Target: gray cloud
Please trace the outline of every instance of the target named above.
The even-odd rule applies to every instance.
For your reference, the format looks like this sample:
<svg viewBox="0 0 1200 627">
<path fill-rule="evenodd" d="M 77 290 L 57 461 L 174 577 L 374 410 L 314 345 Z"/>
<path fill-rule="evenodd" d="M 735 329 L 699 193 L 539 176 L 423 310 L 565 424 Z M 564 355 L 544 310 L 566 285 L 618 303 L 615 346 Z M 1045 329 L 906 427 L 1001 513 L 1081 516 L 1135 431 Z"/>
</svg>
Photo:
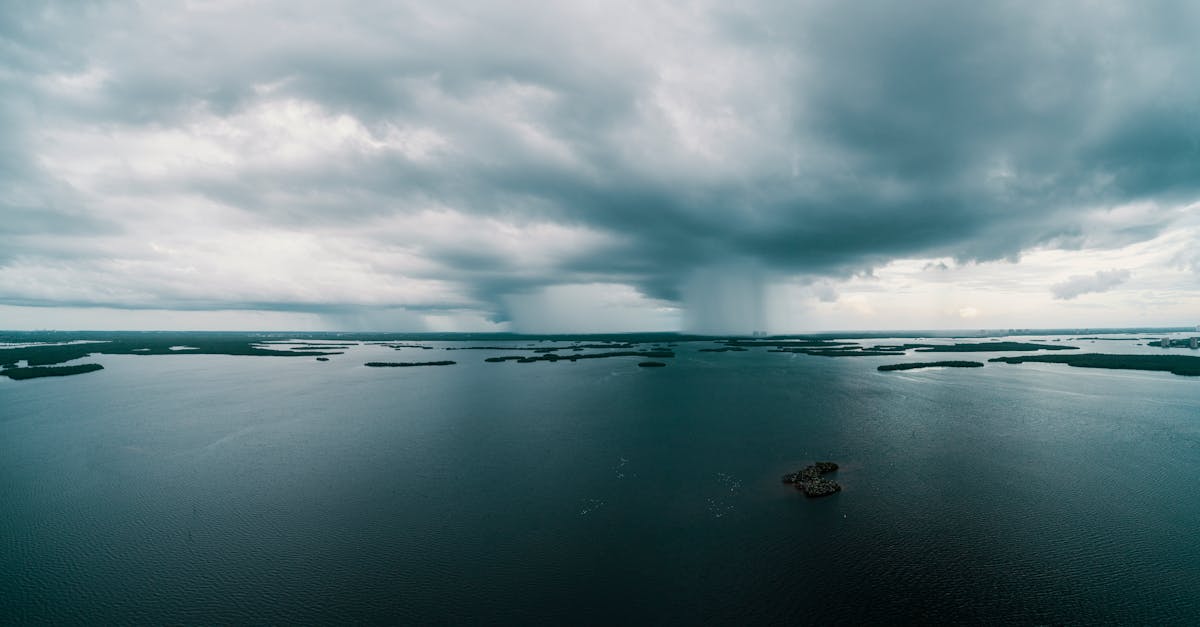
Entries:
<svg viewBox="0 0 1200 627">
<path fill-rule="evenodd" d="M 375 281 L 438 282 L 418 295 L 391 291 L 357 304 L 371 307 L 477 309 L 497 320 L 509 319 L 509 295 L 567 283 L 625 283 L 666 302 L 691 301 L 712 311 L 742 264 L 812 279 L 850 276 L 904 256 L 949 257 L 961 262 L 1014 258 L 1034 246 L 1070 248 L 1116 246 L 1153 238 L 1171 223 L 1167 208 L 1200 194 L 1200 87 L 1191 64 L 1200 54 L 1200 10 L 1193 3 L 1161 1 L 1126 7 L 1077 3 L 1029 4 L 940 2 L 759 2 L 734 11 L 721 4 L 638 3 L 618 8 L 556 3 L 362 3 L 350 14 L 322 3 L 266 3 L 244 8 L 198 1 L 188 9 L 117 2 L 16 5 L 0 31 L 0 88 L 13 97 L 0 107 L 0 187 L 20 191 L 0 200 L 0 266 L 62 264 L 68 256 L 152 265 L 151 279 L 109 275 L 122 289 L 69 289 L 74 281 L 105 280 L 87 272 L 57 274 L 63 295 L 0 277 L 0 303 L 88 302 L 116 306 L 301 307 L 317 312 L 349 306 L 266 277 L 244 289 L 229 289 L 235 272 L 183 284 L 187 266 L 205 273 L 202 252 L 171 270 L 136 246 L 190 223 L 207 238 L 266 231 L 301 232 L 346 243 L 312 271 L 328 271 L 331 285 L 341 258 Z M 1130 202 L 1150 202 L 1148 213 L 1095 228 L 1094 214 Z M 493 226 L 428 235 L 430 211 Z M 581 242 L 541 257 L 531 254 L 568 234 Z M 234 153 L 236 164 L 205 155 L 210 144 Z M 518 229 L 514 242 L 488 236 L 501 224 Z M 542 238 L 520 236 L 540 224 L 559 227 Z M 1074 278 L 1055 290 L 1075 297 Z M 138 166 L 137 150 L 156 158 Z"/>
<path fill-rule="evenodd" d="M 1115 269 L 1107 271 L 1098 271 L 1092 275 L 1075 275 L 1062 282 L 1056 284 L 1051 287 L 1051 291 L 1055 299 L 1070 300 L 1084 294 L 1106 292 L 1126 282 L 1131 276 L 1130 270 Z"/>
</svg>

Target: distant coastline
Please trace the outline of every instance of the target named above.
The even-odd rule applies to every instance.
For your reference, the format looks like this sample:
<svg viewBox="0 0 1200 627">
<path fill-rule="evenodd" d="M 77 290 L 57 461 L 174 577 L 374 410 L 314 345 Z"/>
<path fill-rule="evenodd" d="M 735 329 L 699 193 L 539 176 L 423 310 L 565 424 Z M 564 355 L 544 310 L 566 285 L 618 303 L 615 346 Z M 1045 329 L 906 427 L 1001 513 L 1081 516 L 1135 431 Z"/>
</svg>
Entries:
<svg viewBox="0 0 1200 627">
<path fill-rule="evenodd" d="M 880 371 L 900 371 L 930 368 L 971 368 L 984 367 L 984 363 L 972 361 L 939 361 L 937 362 L 916 362 L 882 365 L 877 368 Z"/>
<path fill-rule="evenodd" d="M 880 357 L 935 353 L 1023 352 L 1034 355 L 995 358 L 989 361 L 1016 364 L 1028 362 L 1061 363 L 1078 367 L 1159 371 L 1188 376 L 1200 375 L 1200 356 L 1178 354 L 1080 354 L 1076 341 L 1142 341 L 1155 346 L 1167 340 L 1169 350 L 1188 349 L 1195 338 L 1173 329 L 1089 329 L 1081 337 L 1072 332 L 1052 338 L 1043 333 L 1032 341 L 988 340 L 984 335 L 914 336 L 912 342 L 875 343 L 871 338 L 908 339 L 895 332 L 761 336 L 702 336 L 670 333 L 588 334 L 570 335 L 362 333 L 206 332 L 0 332 L 0 375 L 15 380 L 76 375 L 104 369 L 100 364 L 63 365 L 95 355 L 177 356 L 208 355 L 315 358 L 320 361 L 368 345 L 400 351 L 458 350 L 494 352 L 481 360 L 490 363 L 572 362 L 617 357 L 637 357 L 641 364 L 676 358 L 678 345 L 695 346 L 694 354 L 710 357 L 754 351 L 827 357 Z M 982 363 L 969 361 L 907 362 L 876 367 L 881 371 L 899 371 L 933 367 L 981 368 Z M 368 367 L 409 367 L 454 365 L 451 360 L 369 361 Z M 1109 333 L 1136 333 L 1139 337 L 1101 337 Z M 433 341 L 462 343 L 454 346 L 432 346 Z M 970 339 L 956 343 L 946 339 Z"/>
<path fill-rule="evenodd" d="M 25 380 L 50 377 L 59 377 L 75 375 L 98 371 L 103 369 L 103 365 L 92 363 L 74 365 L 58 366 L 11 367 L 0 370 L 0 376 L 4 376 L 14 380 Z"/>
<path fill-rule="evenodd" d="M 363 365 L 368 367 L 379 368 L 404 367 L 440 366 L 456 365 L 456 361 L 445 361 L 417 362 L 368 362 Z"/>
<path fill-rule="evenodd" d="M 1037 355 L 993 358 L 988 361 L 1012 364 L 1019 364 L 1027 362 L 1052 363 L 1066 364 L 1073 367 L 1088 368 L 1133 370 L 1170 372 L 1177 375 L 1200 377 L 1200 357 L 1184 355 L 1156 355 L 1134 354 L 1127 355 L 1109 354 L 1073 354 L 1071 355 Z"/>
</svg>

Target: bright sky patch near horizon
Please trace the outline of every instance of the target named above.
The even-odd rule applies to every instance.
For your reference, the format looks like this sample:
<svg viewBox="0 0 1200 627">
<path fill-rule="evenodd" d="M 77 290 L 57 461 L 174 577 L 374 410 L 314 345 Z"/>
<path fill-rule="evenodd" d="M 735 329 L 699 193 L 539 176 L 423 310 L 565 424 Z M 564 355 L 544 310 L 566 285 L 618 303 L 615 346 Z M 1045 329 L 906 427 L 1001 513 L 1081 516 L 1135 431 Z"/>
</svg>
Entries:
<svg viewBox="0 0 1200 627">
<path fill-rule="evenodd" d="M 1200 324 L 1200 37 L 1200 5 L 1189 1 L 1016 3 L 988 2 L 622 2 L 213 2 L 8 2 L 0 28 L 0 328 L 598 332 L 672 330 L 724 333 L 863 329 L 1164 326 Z"/>
</svg>

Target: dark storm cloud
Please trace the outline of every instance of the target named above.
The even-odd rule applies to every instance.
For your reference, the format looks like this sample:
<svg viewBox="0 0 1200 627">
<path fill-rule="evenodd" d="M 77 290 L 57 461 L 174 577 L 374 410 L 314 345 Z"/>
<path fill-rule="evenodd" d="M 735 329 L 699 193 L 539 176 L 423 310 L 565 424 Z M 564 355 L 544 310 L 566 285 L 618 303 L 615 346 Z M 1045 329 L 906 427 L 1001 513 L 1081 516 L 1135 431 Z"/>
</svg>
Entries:
<svg viewBox="0 0 1200 627">
<path fill-rule="evenodd" d="M 1200 193 L 1200 84 L 1194 71 L 1200 10 L 1189 2 L 1110 3 L 898 2 L 759 3 L 741 8 L 637 4 L 621 7 L 532 4 L 359 5 L 351 12 L 332 11 L 322 4 L 239 7 L 200 3 L 194 11 L 111 3 L 19 5 L 1 29 L 5 93 L 24 94 L 0 111 L 8 131 L 0 146 L 0 182 L 26 189 L 21 201 L 4 200 L 2 238 L 14 248 L 22 234 L 88 226 L 100 231 L 110 218 L 97 206 L 49 199 L 65 184 L 34 166 L 36 133 L 58 129 L 159 130 L 233 118 L 285 99 L 310 103 L 327 116 L 348 115 L 375 138 L 397 128 L 427 129 L 445 142 L 428 153 L 385 151 L 282 163 L 273 160 L 151 177 L 115 171 L 96 186 L 108 197 L 163 198 L 181 194 L 207 199 L 275 225 L 321 233 L 355 222 L 416 215 L 432 206 L 520 225 L 547 222 L 611 235 L 606 241 L 530 270 L 513 260 L 511 250 L 425 241 L 418 249 L 433 265 L 410 273 L 450 281 L 501 319 L 504 295 L 557 283 L 604 281 L 631 283 L 650 296 L 676 301 L 693 271 L 732 260 L 750 260 L 771 271 L 808 276 L 846 276 L 906 256 L 952 257 L 962 262 L 1011 258 L 1036 245 L 1068 247 L 1116 245 L 1155 237 L 1170 221 L 1157 212 L 1095 231 L 1088 216 L 1129 202 L 1182 203 Z M 88 97 L 73 97 L 48 86 L 51 76 L 101 71 Z M 363 247 L 387 246 L 394 233 L 363 233 Z"/>
</svg>

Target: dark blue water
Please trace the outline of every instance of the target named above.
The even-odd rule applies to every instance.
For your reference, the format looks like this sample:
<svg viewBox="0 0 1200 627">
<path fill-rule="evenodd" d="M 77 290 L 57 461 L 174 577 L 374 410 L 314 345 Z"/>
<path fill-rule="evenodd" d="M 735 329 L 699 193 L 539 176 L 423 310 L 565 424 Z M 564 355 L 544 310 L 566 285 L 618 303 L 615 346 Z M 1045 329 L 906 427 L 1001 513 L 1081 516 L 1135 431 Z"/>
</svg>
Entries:
<svg viewBox="0 0 1200 627">
<path fill-rule="evenodd" d="M 482 363 L 487 351 L 427 351 L 361 346 L 331 360 L 193 355 L 99 357 L 106 369 L 94 374 L 0 384 L 0 623 L 579 623 L 948 622 L 1198 624 L 1200 618 L 1200 380 L 1162 373 L 1086 370 L 1045 363 L 881 374 L 874 367 L 908 358 L 831 358 L 760 352 L 711 354 L 682 343 L 669 368 L 645 370 L 622 358 L 563 363 Z M 778 477 L 818 458 L 839 461 L 843 493 L 808 501 Z M 370 369 L 363 362 L 429 357 L 458 359 L 451 367 Z"/>
</svg>

